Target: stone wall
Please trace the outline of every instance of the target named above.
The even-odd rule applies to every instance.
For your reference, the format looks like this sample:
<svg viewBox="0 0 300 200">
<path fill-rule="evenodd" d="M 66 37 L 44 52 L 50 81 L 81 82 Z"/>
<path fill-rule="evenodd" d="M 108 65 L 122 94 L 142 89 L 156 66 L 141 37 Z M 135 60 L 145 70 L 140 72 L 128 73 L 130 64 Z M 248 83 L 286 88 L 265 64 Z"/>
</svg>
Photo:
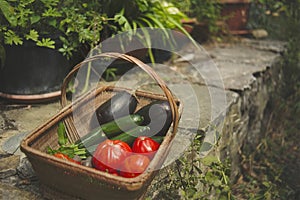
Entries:
<svg viewBox="0 0 300 200">
<path fill-rule="evenodd" d="M 226 117 L 223 133 L 220 143 L 222 157 L 229 157 L 231 161 L 231 179 L 233 183 L 240 174 L 240 170 L 242 161 L 242 155 L 246 149 L 248 153 L 255 150 L 255 149 L 265 135 L 264 130 L 265 130 L 266 122 L 269 118 L 268 114 L 268 105 L 272 99 L 273 95 L 275 95 L 280 87 L 282 72 L 282 65 L 281 58 L 278 56 L 266 70 L 254 74 L 255 80 L 251 85 L 251 87 L 242 91 L 236 91 L 239 95 L 235 103 L 233 103 Z"/>
</svg>

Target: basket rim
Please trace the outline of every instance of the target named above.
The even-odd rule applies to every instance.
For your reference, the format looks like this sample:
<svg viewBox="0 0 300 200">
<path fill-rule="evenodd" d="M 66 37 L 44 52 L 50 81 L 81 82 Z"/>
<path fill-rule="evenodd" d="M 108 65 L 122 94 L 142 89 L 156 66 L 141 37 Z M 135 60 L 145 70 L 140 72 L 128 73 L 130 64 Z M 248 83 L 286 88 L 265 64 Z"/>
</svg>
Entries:
<svg viewBox="0 0 300 200">
<path fill-rule="evenodd" d="M 174 131 L 171 127 L 172 127 L 173 123 L 171 125 L 166 136 L 161 145 L 159 149 L 147 168 L 147 170 L 138 176 L 133 178 L 127 178 L 110 174 L 99 170 L 74 163 L 68 162 L 36 149 L 31 147 L 30 143 L 37 141 L 39 136 L 45 131 L 56 125 L 59 121 L 63 121 L 65 117 L 72 112 L 72 107 L 75 104 L 71 104 L 66 106 L 62 109 L 56 114 L 34 130 L 23 139 L 20 146 L 21 150 L 27 155 L 36 156 L 40 159 L 44 159 L 46 162 L 50 163 L 59 167 L 65 168 L 79 172 L 92 177 L 98 180 L 107 181 L 109 184 L 116 185 L 130 191 L 139 190 L 148 179 L 158 170 L 152 170 L 158 165 L 164 163 L 160 163 L 160 159 L 164 156 L 168 155 L 168 148 L 176 134 L 177 130 Z M 181 116 L 183 108 L 183 105 L 179 98 L 175 100 L 179 103 L 178 110 L 179 115 Z M 141 94 L 154 94 L 160 97 L 163 95 L 150 92 L 142 91 L 138 91 L 142 93 L 137 95 L 144 96 Z M 110 88 L 104 85 L 105 89 L 109 89 Z"/>
</svg>

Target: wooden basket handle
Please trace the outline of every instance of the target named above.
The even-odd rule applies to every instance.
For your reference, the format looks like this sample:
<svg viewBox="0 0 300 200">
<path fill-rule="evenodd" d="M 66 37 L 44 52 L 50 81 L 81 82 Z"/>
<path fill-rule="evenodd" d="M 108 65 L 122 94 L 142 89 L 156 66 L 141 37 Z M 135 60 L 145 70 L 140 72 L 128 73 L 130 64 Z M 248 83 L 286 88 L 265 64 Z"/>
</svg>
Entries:
<svg viewBox="0 0 300 200">
<path fill-rule="evenodd" d="M 171 91 L 167 86 L 166 84 L 150 66 L 144 63 L 138 59 L 132 56 L 125 54 L 114 52 L 106 52 L 108 53 L 103 53 L 95 55 L 86 59 L 74 67 L 65 78 L 62 85 L 61 90 L 61 103 L 64 108 L 68 103 L 66 93 L 67 87 L 74 74 L 80 69 L 80 67 L 87 63 L 104 57 L 108 57 L 117 59 L 121 59 L 120 58 L 129 62 L 135 64 L 148 74 L 150 77 L 154 79 L 163 91 L 170 105 L 172 114 L 173 126 L 173 132 L 176 132 L 177 130 L 179 119 L 179 115 L 178 108 L 173 95 Z"/>
</svg>

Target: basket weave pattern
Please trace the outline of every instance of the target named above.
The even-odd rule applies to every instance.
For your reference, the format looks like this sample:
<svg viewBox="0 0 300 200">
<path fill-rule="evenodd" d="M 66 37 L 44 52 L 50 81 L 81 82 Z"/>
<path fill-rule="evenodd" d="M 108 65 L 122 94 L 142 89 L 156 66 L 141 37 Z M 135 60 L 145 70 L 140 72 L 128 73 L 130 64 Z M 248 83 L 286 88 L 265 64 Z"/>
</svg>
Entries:
<svg viewBox="0 0 300 200">
<path fill-rule="evenodd" d="M 61 103 L 63 107 L 60 112 L 36 129 L 23 140 L 21 144 L 21 149 L 27 156 L 42 183 L 60 191 L 71 195 L 85 199 L 140 199 L 144 193 L 166 158 L 169 152 L 171 143 L 177 131 L 178 122 L 182 112 L 182 104 L 179 99 L 175 99 L 172 93 L 161 78 L 150 67 L 134 57 L 118 53 L 104 53 L 91 57 L 75 66 L 65 79 L 62 88 L 62 92 Z M 63 121 L 65 124 L 69 141 L 74 142 L 81 136 L 89 132 L 88 126 L 82 126 L 75 123 L 72 115 L 75 110 L 80 116 L 80 120 L 75 122 L 81 124 L 88 123 L 94 113 L 95 109 L 112 96 L 115 92 L 124 90 L 131 91 L 129 88 L 118 88 L 111 86 L 100 87 L 86 94 L 79 98 L 71 104 L 68 103 L 66 92 L 67 85 L 77 71 L 85 64 L 103 57 L 108 57 L 118 59 L 122 59 L 135 64 L 142 69 L 158 83 L 164 94 L 157 94 L 145 91 L 135 91 L 134 93 L 138 100 L 138 108 L 142 107 L 155 100 L 168 100 L 172 111 L 173 122 L 159 149 L 144 173 L 134 178 L 126 178 L 118 176 L 62 160 L 46 153 L 47 147 L 58 148 L 57 137 L 57 133 L 58 123 Z"/>
</svg>

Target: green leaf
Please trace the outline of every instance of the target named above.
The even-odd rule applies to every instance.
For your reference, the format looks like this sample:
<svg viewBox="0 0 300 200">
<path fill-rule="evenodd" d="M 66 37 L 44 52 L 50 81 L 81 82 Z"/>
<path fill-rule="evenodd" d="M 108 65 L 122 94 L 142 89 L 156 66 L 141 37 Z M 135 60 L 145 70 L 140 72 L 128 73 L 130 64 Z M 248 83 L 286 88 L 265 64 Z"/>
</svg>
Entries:
<svg viewBox="0 0 300 200">
<path fill-rule="evenodd" d="M 40 1 L 44 3 L 43 4 L 46 6 L 44 7 L 49 7 L 58 5 L 59 1 L 60 0 L 42 0 Z"/>
<path fill-rule="evenodd" d="M 201 161 L 204 165 L 209 166 L 213 163 L 217 163 L 219 161 L 217 157 L 215 156 L 209 156 L 211 155 L 204 157 Z"/>
<path fill-rule="evenodd" d="M 175 25 L 176 29 L 177 28 L 187 36 L 196 47 L 198 47 L 198 44 L 197 43 L 193 38 L 183 27 L 180 23 L 173 19 L 174 18 L 169 17 L 168 20 Z"/>
<path fill-rule="evenodd" d="M 56 153 L 56 151 L 49 146 L 47 148 L 47 153 L 52 155 Z"/>
<path fill-rule="evenodd" d="M 61 17 L 62 16 L 60 12 L 56 10 L 58 9 L 54 8 L 51 8 L 51 7 L 47 9 L 42 15 L 44 17 Z"/>
<path fill-rule="evenodd" d="M 20 6 L 25 7 L 28 5 L 29 5 L 35 1 L 36 0 L 25 0 L 27 1 L 21 0 L 19 4 Z"/>
<path fill-rule="evenodd" d="M 12 26 L 16 26 L 17 25 L 17 21 L 16 20 L 13 16 L 14 16 L 14 9 L 8 2 L 4 0 L 0 0 L 0 8 L 4 16 L 7 20 Z"/>
<path fill-rule="evenodd" d="M 41 18 L 40 16 L 36 15 L 30 17 L 31 24 L 37 23 Z"/>
<path fill-rule="evenodd" d="M 213 181 L 213 185 L 216 187 L 218 187 L 222 185 L 222 184 L 221 180 L 217 179 Z"/>
<path fill-rule="evenodd" d="M 266 181 L 265 180 L 262 184 L 266 187 L 269 188 L 270 187 L 270 183 Z"/>
<path fill-rule="evenodd" d="M 134 21 L 132 21 L 132 24 L 133 34 L 136 34 L 137 27 L 137 23 Z"/>
<path fill-rule="evenodd" d="M 114 81 L 116 78 L 116 74 L 117 68 L 108 68 L 110 69 L 106 69 L 105 72 L 105 80 L 109 80 L 109 79 L 111 76 Z"/>
<path fill-rule="evenodd" d="M 60 52 L 69 59 L 70 59 L 72 55 L 72 51 L 74 50 L 74 47 L 70 46 L 66 45 L 68 44 L 63 44 L 63 46 L 57 50 Z"/>
<path fill-rule="evenodd" d="M 152 24 L 149 20 L 144 17 L 141 17 L 138 19 L 146 23 L 149 28 L 154 28 L 155 27 L 154 24 Z M 139 27 L 146 27 L 143 25 L 141 26 Z"/>
<path fill-rule="evenodd" d="M 165 26 L 158 20 L 152 15 L 148 14 L 145 15 L 150 19 L 161 29 L 162 29 L 166 37 L 169 38 L 169 35 L 165 28 Z"/>
<path fill-rule="evenodd" d="M 30 30 L 30 33 L 25 35 L 26 40 L 29 40 L 38 41 L 39 34 L 38 33 L 36 30 Z"/>
<path fill-rule="evenodd" d="M 57 23 L 57 20 L 55 19 L 50 20 L 48 21 L 49 25 L 54 26 L 52 27 L 56 27 Z"/>
<path fill-rule="evenodd" d="M 68 139 L 67 139 L 65 127 L 63 123 L 61 121 L 58 125 L 57 133 L 58 135 L 58 144 L 61 145 L 65 145 L 67 143 Z"/>
<path fill-rule="evenodd" d="M 49 38 L 42 38 L 42 41 L 38 41 L 37 44 L 38 46 L 52 48 L 50 49 L 55 49 L 55 41 L 54 41 Z"/>
<path fill-rule="evenodd" d="M 16 33 L 11 30 L 8 30 L 8 31 L 4 33 L 5 44 L 13 45 L 12 44 L 18 45 L 22 45 L 23 43 L 22 38 L 15 34 Z"/>
<path fill-rule="evenodd" d="M 191 187 L 192 188 L 188 188 L 186 191 L 186 193 L 187 197 L 191 197 L 195 195 L 194 194 L 198 191 L 196 189 Z"/>
<path fill-rule="evenodd" d="M 150 35 L 146 28 L 142 26 L 143 25 L 137 22 L 137 23 L 141 28 L 139 29 L 143 32 L 143 36 L 139 36 L 141 37 L 145 37 L 143 38 L 146 44 L 146 48 L 148 48 L 148 52 L 150 59 L 151 63 L 153 64 L 155 63 L 155 59 L 153 55 L 152 49 L 151 48 L 152 44 Z"/>
<path fill-rule="evenodd" d="M 206 152 L 210 151 L 213 147 L 213 144 L 207 142 L 203 142 L 203 143 L 200 148 L 200 152 Z"/>
<path fill-rule="evenodd" d="M 126 17 L 124 15 L 124 7 L 121 11 L 114 16 L 114 19 L 122 28 L 121 27 L 122 31 L 131 31 L 132 29 L 131 25 L 130 24 Z"/>
<path fill-rule="evenodd" d="M 219 180 L 219 178 L 215 175 L 214 175 L 213 171 L 208 171 L 205 176 L 206 179 L 208 183 L 213 184 L 213 186 L 215 182 Z"/>
</svg>

